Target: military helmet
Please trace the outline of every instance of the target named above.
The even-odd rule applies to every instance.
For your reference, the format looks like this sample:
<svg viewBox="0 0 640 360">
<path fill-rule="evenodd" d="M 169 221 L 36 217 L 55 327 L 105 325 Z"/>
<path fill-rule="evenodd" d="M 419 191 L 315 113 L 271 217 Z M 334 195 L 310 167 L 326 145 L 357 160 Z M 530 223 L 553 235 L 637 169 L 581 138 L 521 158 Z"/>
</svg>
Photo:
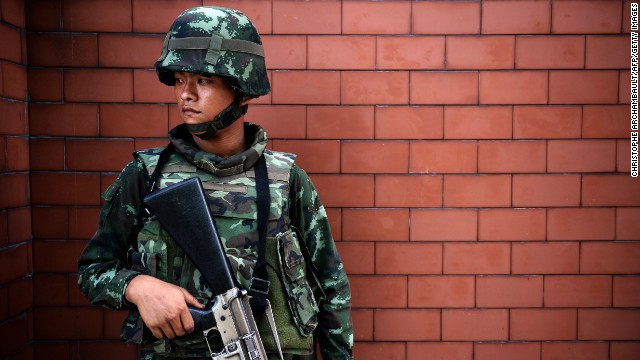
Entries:
<svg viewBox="0 0 640 360">
<path fill-rule="evenodd" d="M 175 86 L 174 71 L 191 72 L 225 77 L 236 91 L 251 97 L 257 97 L 270 93 L 270 87 L 267 75 L 262 44 L 258 32 L 248 17 L 238 10 L 219 7 L 196 7 L 187 10 L 177 17 L 166 36 L 160 58 L 156 61 L 155 66 L 159 80 L 166 85 Z"/>
</svg>

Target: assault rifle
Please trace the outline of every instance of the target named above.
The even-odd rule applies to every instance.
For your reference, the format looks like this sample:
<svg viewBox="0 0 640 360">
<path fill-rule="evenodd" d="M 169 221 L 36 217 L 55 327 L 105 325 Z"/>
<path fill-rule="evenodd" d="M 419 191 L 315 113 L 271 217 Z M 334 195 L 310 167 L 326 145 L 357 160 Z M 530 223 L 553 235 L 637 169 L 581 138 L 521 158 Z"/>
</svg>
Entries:
<svg viewBox="0 0 640 360">
<path fill-rule="evenodd" d="M 190 308 L 190 312 L 194 320 L 196 331 L 202 331 L 210 351 L 213 360 L 223 359 L 234 360 L 267 360 L 267 355 L 248 301 L 250 297 L 245 290 L 239 288 L 210 212 L 201 183 L 197 176 L 148 194 L 143 201 L 146 209 L 167 231 L 176 242 L 185 252 L 200 271 L 215 296 L 205 310 Z M 223 345 L 222 351 L 215 353 L 209 341 L 209 335 L 213 332 L 219 332 Z M 275 323 L 271 323 L 271 329 L 281 357 Z"/>
</svg>

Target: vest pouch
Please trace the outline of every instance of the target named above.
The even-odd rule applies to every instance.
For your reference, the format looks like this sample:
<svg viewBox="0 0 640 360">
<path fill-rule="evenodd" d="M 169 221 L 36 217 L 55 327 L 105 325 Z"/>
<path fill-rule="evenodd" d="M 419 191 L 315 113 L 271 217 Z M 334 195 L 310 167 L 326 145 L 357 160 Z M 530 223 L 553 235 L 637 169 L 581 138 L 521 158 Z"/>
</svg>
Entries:
<svg viewBox="0 0 640 360">
<path fill-rule="evenodd" d="M 307 265 L 300 246 L 296 233 L 292 230 L 289 230 L 276 236 L 278 248 L 279 261 L 281 270 L 284 275 L 283 278 L 287 293 L 287 299 L 300 333 L 305 336 L 311 335 L 317 324 L 317 317 L 319 309 L 311 287 L 306 277 Z"/>
</svg>

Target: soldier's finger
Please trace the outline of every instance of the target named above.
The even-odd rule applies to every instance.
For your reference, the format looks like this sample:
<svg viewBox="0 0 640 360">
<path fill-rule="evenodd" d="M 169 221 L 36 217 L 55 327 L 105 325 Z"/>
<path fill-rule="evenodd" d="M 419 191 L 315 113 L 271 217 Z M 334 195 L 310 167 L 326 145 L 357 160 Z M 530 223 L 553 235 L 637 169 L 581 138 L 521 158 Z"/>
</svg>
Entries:
<svg viewBox="0 0 640 360">
<path fill-rule="evenodd" d="M 150 328 L 151 331 L 155 338 L 156 337 L 158 339 L 162 339 L 164 336 L 163 332 L 160 328 L 154 327 L 155 328 Z"/>
<path fill-rule="evenodd" d="M 163 327 L 162 325 L 162 331 L 167 338 L 172 339 L 176 337 L 176 335 L 170 323 L 166 323 Z"/>
<path fill-rule="evenodd" d="M 201 303 L 192 295 L 185 289 L 183 288 L 179 288 L 182 290 L 184 298 L 187 304 L 201 309 L 205 307 L 205 305 Z"/>
<path fill-rule="evenodd" d="M 174 337 L 179 336 L 183 336 L 185 333 L 184 327 L 183 327 L 181 319 L 182 315 L 179 317 L 175 318 L 171 320 L 170 324 Z M 169 337 L 172 338 L 174 338 L 173 337 Z"/>
<path fill-rule="evenodd" d="M 184 330 L 188 333 L 189 333 L 193 332 L 194 328 L 194 321 L 192 316 L 190 312 L 186 311 L 181 313 L 181 320 Z"/>
</svg>

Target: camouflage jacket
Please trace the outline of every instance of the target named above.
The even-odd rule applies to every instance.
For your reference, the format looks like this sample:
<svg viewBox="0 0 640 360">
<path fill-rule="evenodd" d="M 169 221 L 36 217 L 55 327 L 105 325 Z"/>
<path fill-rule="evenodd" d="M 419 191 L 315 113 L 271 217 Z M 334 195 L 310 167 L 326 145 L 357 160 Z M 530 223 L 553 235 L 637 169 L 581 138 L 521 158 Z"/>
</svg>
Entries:
<svg viewBox="0 0 640 360">
<path fill-rule="evenodd" d="M 184 287 L 200 299 L 206 298 L 206 291 L 183 285 L 184 281 L 180 282 L 181 271 L 186 265 L 181 257 L 170 268 L 166 263 L 164 268 L 173 269 L 173 274 L 155 274 L 149 266 L 141 267 L 132 260 L 131 249 L 140 249 L 148 238 L 149 223 L 144 223 L 140 200 L 148 193 L 146 188 L 151 170 L 144 162 L 158 150 L 138 152 L 103 196 L 106 201 L 100 216 L 98 229 L 79 259 L 79 287 L 92 303 L 115 309 L 130 309 L 135 319 L 136 309 L 126 301 L 124 296 L 127 285 L 132 278 L 142 273 L 150 274 Z M 317 327 L 314 332 L 319 342 L 323 359 L 352 359 L 353 332 L 350 311 L 350 293 L 348 281 L 331 235 L 325 211 L 309 178 L 290 158 L 286 199 L 272 199 L 271 213 L 278 213 L 277 204 L 286 204 L 279 219 L 284 219 L 297 233 L 308 250 L 314 272 L 324 295 L 317 305 Z M 266 151 L 266 133 L 256 125 L 246 124 L 245 131 L 247 138 L 254 140 L 249 149 L 240 154 L 224 159 L 197 149 L 183 126 L 179 126 L 170 133 L 170 138 L 179 158 L 183 159 L 203 177 L 212 176 L 241 179 L 248 177 L 253 173 L 253 165 L 261 154 L 273 156 L 274 152 Z M 225 247 L 230 258 L 240 283 L 244 284 L 251 273 L 255 253 L 254 232 L 248 230 L 252 236 L 236 236 L 237 240 L 225 241 Z M 283 227 L 270 221 L 268 232 L 275 232 Z M 212 206 L 214 218 L 220 229 L 219 220 L 226 214 L 217 214 Z M 283 162 L 287 160 L 281 153 L 277 153 Z M 160 187 L 166 186 L 160 178 Z M 152 259 L 145 259 L 142 263 L 148 263 Z M 177 163 L 176 168 L 185 167 Z M 224 201 L 229 200 L 229 193 Z"/>
</svg>

